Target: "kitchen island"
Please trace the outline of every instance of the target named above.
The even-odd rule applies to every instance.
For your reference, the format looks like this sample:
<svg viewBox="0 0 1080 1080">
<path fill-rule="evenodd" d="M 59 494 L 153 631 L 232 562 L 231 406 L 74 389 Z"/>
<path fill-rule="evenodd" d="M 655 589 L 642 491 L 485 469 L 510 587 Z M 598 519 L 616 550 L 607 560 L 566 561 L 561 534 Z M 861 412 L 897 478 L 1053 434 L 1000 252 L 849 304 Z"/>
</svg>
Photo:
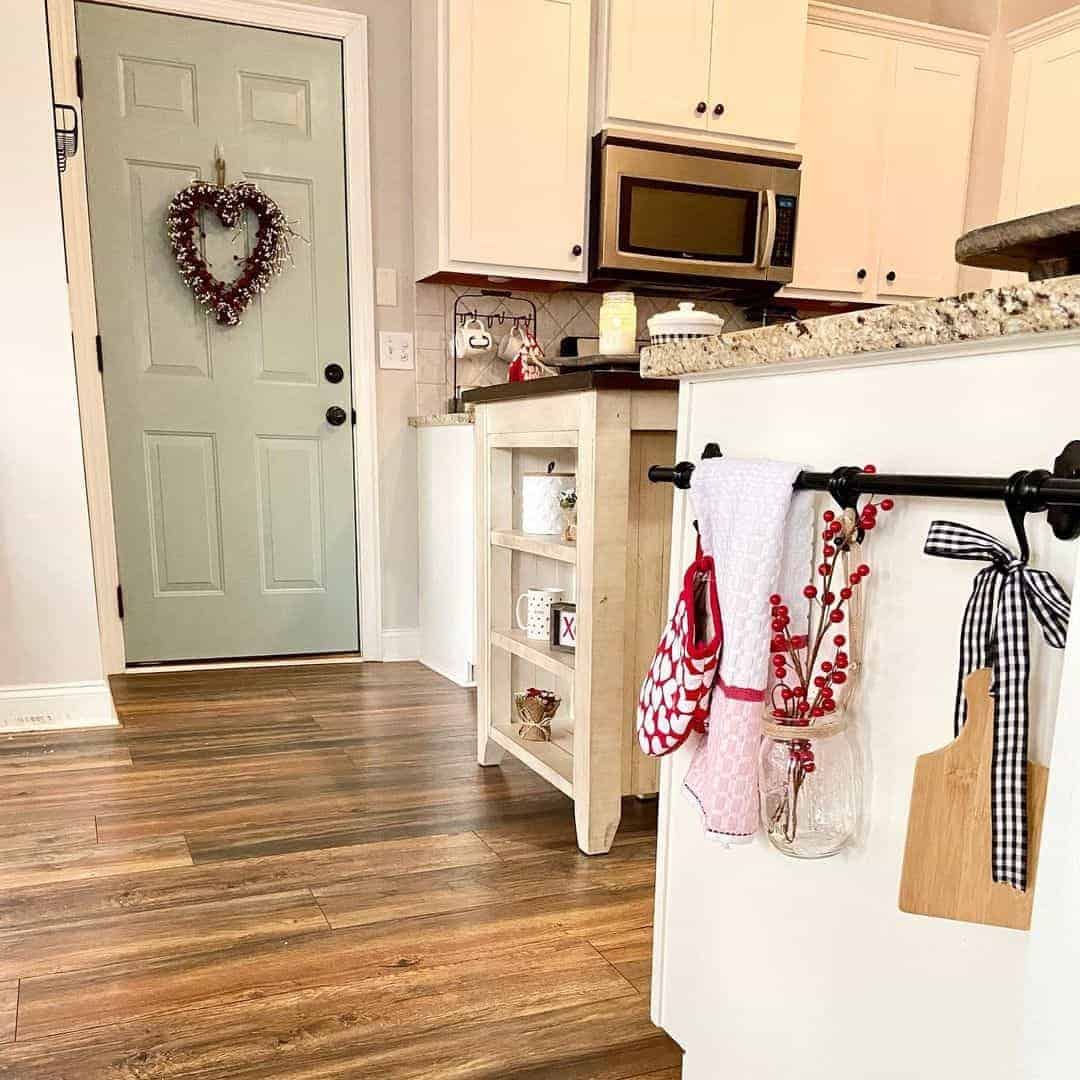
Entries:
<svg viewBox="0 0 1080 1080">
<path fill-rule="evenodd" d="M 1051 767 L 1030 932 L 906 914 L 898 898 L 915 759 L 951 740 L 960 623 L 978 565 L 923 555 L 929 524 L 936 519 L 960 521 L 1017 545 L 1001 503 L 896 497 L 896 508 L 863 548 L 871 567 L 863 661 L 851 711 L 864 765 L 861 825 L 854 841 L 835 857 L 811 861 L 784 857 L 762 836 L 729 851 L 705 836 L 698 810 L 682 792 L 693 745 L 662 761 L 652 1017 L 685 1049 L 684 1080 L 712 1080 L 719 1075 L 767 1080 L 900 1080 L 974 1075 L 983 1080 L 1057 1080 L 1075 1073 L 1071 987 L 1079 964 L 1080 806 L 1074 779 L 1080 767 L 1080 637 L 1071 626 L 1065 654 L 1045 647 L 1033 628 L 1030 758 Z M 788 459 L 818 472 L 873 462 L 881 472 L 1008 476 L 1018 469 L 1050 468 L 1066 443 L 1080 436 L 1080 276 L 777 326 L 645 350 L 643 371 L 680 378 L 677 460 L 697 461 L 709 441 L 731 457 Z M 1027 519 L 1033 565 L 1051 571 L 1070 594 L 1077 579 L 1078 544 L 1057 541 L 1041 514 Z M 672 584 L 694 550 L 692 487 L 674 496 Z"/>
<path fill-rule="evenodd" d="M 578 846 L 590 855 L 609 851 L 621 817 L 621 797 L 656 792 L 656 763 L 638 752 L 633 736 L 635 704 L 642 675 L 651 659 L 665 617 L 672 493 L 647 482 L 648 465 L 669 459 L 674 451 L 676 391 L 672 383 L 620 372 L 581 372 L 467 391 L 463 400 L 475 407 L 478 761 L 494 767 L 508 752 L 573 800 Z M 568 542 L 559 534 L 533 534 L 522 530 L 522 479 L 527 472 L 545 472 L 551 461 L 577 491 L 577 538 Z M 528 636 L 515 622 L 516 598 L 529 588 L 560 588 L 562 601 L 576 603 L 576 648 L 569 652 Z M 514 717 L 513 693 L 533 687 L 551 691 L 562 700 L 547 741 L 525 740 Z"/>
</svg>

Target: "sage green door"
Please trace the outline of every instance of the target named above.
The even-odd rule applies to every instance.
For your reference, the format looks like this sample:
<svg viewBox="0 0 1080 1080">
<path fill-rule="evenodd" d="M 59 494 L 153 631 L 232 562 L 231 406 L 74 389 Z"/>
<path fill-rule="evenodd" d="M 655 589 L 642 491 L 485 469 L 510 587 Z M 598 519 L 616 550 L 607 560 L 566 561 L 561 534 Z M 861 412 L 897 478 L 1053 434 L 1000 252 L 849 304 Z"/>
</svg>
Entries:
<svg viewBox="0 0 1080 1080">
<path fill-rule="evenodd" d="M 358 648 L 356 541 L 352 424 L 327 422 L 332 405 L 351 413 L 341 49 L 337 41 L 88 3 L 77 4 L 79 50 L 84 74 L 84 121 L 94 268 L 127 657 L 130 662 L 351 651 Z M 220 144 L 227 164 L 226 182 L 250 179 L 277 201 L 302 238 L 292 240 L 292 263 L 244 313 L 240 327 L 224 327 L 208 317 L 178 276 L 164 227 L 171 197 L 197 177 L 214 181 L 215 147 Z M 204 249 L 213 275 L 231 280 L 256 231 L 251 219 L 236 238 L 206 213 Z M 324 370 L 336 363 L 341 381 L 330 382 Z"/>
</svg>

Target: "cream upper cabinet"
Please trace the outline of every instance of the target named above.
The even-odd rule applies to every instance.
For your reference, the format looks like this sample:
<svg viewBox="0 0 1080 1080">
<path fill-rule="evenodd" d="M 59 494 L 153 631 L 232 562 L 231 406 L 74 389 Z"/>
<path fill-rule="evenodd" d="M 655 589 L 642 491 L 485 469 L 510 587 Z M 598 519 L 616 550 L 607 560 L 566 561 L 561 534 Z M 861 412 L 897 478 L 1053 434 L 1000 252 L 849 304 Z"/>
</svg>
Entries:
<svg viewBox="0 0 1080 1080">
<path fill-rule="evenodd" d="M 637 121 L 706 131 L 710 107 L 706 97 L 709 80 L 709 42 L 713 16 L 713 0 L 611 0 L 609 11 L 608 113 L 612 122 Z"/>
<path fill-rule="evenodd" d="M 846 30 L 811 25 L 808 30 L 805 87 L 802 117 L 802 180 L 797 223 L 793 288 L 809 288 L 856 295 L 869 294 L 876 279 L 876 255 L 873 234 L 880 198 L 883 118 L 886 110 L 889 42 L 883 39 Z"/>
<path fill-rule="evenodd" d="M 833 7 L 819 23 L 812 5 L 808 30 L 800 148 L 803 160 L 793 283 L 786 292 L 873 301 L 955 293 L 958 271 L 953 248 L 964 226 L 979 55 L 985 40 L 975 35 L 859 13 L 837 15 Z M 851 29 L 837 24 L 848 17 L 857 24 Z"/>
<path fill-rule="evenodd" d="M 1012 36 L 1015 53 L 1011 90 L 1000 218 L 1007 219 L 1080 203 L 1080 150 L 1075 139 L 1064 134 L 1073 117 L 1080 113 L 1080 29 L 1074 16 L 1061 27 L 1050 25 L 1032 42 L 1024 31 Z"/>
<path fill-rule="evenodd" d="M 709 130 L 720 134 L 793 143 L 798 141 L 808 0 L 716 0 L 713 9 L 708 119 Z"/>
<path fill-rule="evenodd" d="M 601 0 L 596 131 L 612 126 L 654 128 L 660 134 L 673 128 L 726 138 L 794 144 L 798 137 L 799 109 L 807 9 L 806 0 Z"/>
<path fill-rule="evenodd" d="M 578 282 L 585 278 L 591 0 L 413 0 L 413 117 L 415 261 L 418 280 L 440 274 L 505 276 Z"/>
<path fill-rule="evenodd" d="M 963 234 L 978 62 L 976 56 L 910 43 L 898 44 L 890 116 L 886 131 L 882 209 L 879 221 L 879 258 L 877 288 L 880 296 L 922 297 L 955 293 L 958 271 L 954 251 L 956 239 Z"/>
</svg>

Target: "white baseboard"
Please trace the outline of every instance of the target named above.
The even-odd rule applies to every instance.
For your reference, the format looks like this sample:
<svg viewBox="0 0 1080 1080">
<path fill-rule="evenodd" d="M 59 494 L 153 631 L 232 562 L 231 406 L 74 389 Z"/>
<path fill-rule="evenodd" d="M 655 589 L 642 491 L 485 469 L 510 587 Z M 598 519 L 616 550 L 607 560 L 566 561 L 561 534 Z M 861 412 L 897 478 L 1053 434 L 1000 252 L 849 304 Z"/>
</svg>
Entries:
<svg viewBox="0 0 1080 1080">
<path fill-rule="evenodd" d="M 396 628 L 384 630 L 382 634 L 382 660 L 386 662 L 405 661 L 415 661 L 419 658 L 421 636 L 420 627 L 412 628 Z"/>
<path fill-rule="evenodd" d="M 463 688 L 472 688 L 476 686 L 476 681 L 463 676 L 461 672 L 453 672 L 442 667 L 422 657 L 419 658 L 420 663 L 434 672 Z M 469 667 L 471 670 L 472 666 L 470 663 Z"/>
<path fill-rule="evenodd" d="M 15 687 L 0 687 L 0 733 L 27 732 L 109 726 L 118 726 L 118 720 L 108 683 L 103 681 Z"/>
</svg>

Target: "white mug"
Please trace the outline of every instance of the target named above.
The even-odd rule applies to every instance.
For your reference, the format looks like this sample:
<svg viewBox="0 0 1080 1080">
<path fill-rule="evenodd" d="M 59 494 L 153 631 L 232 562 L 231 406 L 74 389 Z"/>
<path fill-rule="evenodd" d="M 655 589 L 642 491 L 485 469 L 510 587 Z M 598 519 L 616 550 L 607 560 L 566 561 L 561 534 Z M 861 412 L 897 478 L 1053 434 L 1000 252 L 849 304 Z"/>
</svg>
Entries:
<svg viewBox="0 0 1080 1080">
<path fill-rule="evenodd" d="M 463 324 L 457 331 L 457 351 L 459 357 L 477 357 L 488 353 L 492 350 L 493 344 L 492 334 L 485 328 L 481 319 L 475 318 Z"/>
<path fill-rule="evenodd" d="M 550 606 L 560 599 L 564 590 L 556 587 L 547 588 L 532 588 L 518 597 L 515 607 L 515 614 L 518 627 L 525 632 L 529 640 L 548 641 L 550 637 Z M 527 619 L 522 619 L 522 601 L 526 601 L 527 611 Z"/>
<path fill-rule="evenodd" d="M 501 343 L 498 352 L 499 358 L 508 363 L 512 362 L 519 354 L 520 350 L 526 343 L 526 334 L 515 322 Z"/>
</svg>

